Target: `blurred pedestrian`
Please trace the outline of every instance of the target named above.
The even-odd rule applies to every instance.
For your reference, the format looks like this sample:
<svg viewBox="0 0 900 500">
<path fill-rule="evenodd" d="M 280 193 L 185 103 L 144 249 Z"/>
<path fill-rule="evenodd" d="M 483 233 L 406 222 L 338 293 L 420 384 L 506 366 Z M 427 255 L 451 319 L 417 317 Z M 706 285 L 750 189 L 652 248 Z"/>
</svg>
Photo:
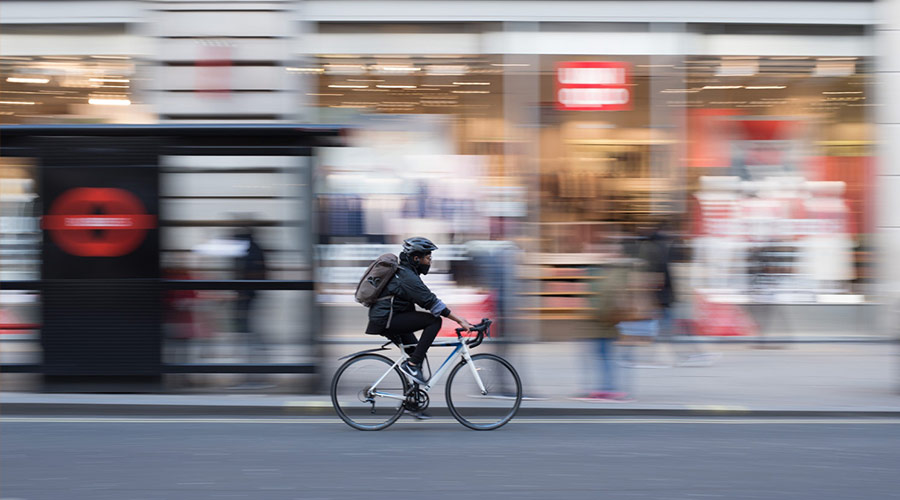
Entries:
<svg viewBox="0 0 900 500">
<path fill-rule="evenodd" d="M 674 266 L 680 262 L 686 262 L 690 259 L 687 243 L 661 227 L 654 227 L 649 233 L 642 245 L 641 256 L 648 261 L 648 270 L 656 275 L 655 283 L 658 288 L 655 292 L 658 307 L 659 330 L 656 340 L 669 345 L 676 366 L 710 366 L 717 355 L 705 352 L 700 342 L 680 341 L 677 337 L 691 336 L 693 331 L 685 311 L 689 306 L 684 297 L 679 297 Z"/>
<path fill-rule="evenodd" d="M 632 368 L 662 368 L 664 365 L 647 360 L 647 356 L 639 356 L 641 347 L 644 350 L 654 342 L 659 332 L 659 320 L 662 316 L 662 304 L 669 302 L 671 290 L 666 290 L 664 271 L 664 249 L 659 240 L 660 236 L 654 226 L 645 224 L 637 227 L 625 248 L 633 263 L 629 273 L 627 289 L 628 293 L 627 318 L 616 326 L 624 337 L 623 344 L 627 346 L 623 353 L 622 364 Z"/>
<path fill-rule="evenodd" d="M 195 321 L 194 306 L 197 299 L 197 292 L 193 290 L 166 290 L 163 301 L 166 337 L 165 345 L 166 361 L 175 364 L 181 364 L 190 363 L 194 361 L 191 357 L 192 342 L 196 336 L 197 326 Z M 175 257 L 171 265 L 164 266 L 163 275 L 167 280 L 188 280 L 193 279 L 183 259 Z M 173 374 L 169 378 L 175 386 L 184 387 L 189 386 L 191 382 L 189 374 Z"/>
<path fill-rule="evenodd" d="M 250 287 L 244 287 L 237 290 L 234 306 L 235 328 L 246 355 L 246 363 L 263 363 L 267 360 L 265 339 L 259 330 L 253 326 L 252 317 L 257 303 L 258 291 Z M 249 227 L 242 227 L 235 231 L 233 239 L 243 244 L 243 250 L 234 260 L 234 277 L 238 280 L 266 280 L 266 264 L 265 253 L 255 239 L 253 228 Z M 245 383 L 233 387 L 243 389 L 259 389 L 271 387 L 261 377 L 248 376 Z"/>
<path fill-rule="evenodd" d="M 625 401 L 630 399 L 624 388 L 626 384 L 620 366 L 616 342 L 621 338 L 617 325 L 621 320 L 629 319 L 628 310 L 630 301 L 627 290 L 630 270 L 633 260 L 615 256 L 602 265 L 594 266 L 591 271 L 592 310 L 593 320 L 586 332 L 592 343 L 592 358 L 595 363 L 596 369 L 590 391 L 586 394 L 585 399 Z"/>
</svg>

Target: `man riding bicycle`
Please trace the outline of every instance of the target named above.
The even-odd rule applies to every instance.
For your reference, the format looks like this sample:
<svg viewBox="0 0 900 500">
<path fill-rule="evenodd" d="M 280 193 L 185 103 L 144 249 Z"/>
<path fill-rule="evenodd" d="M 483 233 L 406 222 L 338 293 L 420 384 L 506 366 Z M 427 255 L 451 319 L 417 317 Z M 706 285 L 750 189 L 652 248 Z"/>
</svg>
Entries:
<svg viewBox="0 0 900 500">
<path fill-rule="evenodd" d="M 402 251 L 399 255 L 399 265 L 393 279 L 387 284 L 381 296 L 383 300 L 379 300 L 369 308 L 369 321 L 365 333 L 382 335 L 395 342 L 416 346 L 407 348 L 408 359 L 401 364 L 400 368 L 417 383 L 426 384 L 421 368 L 428 350 L 434 341 L 442 325 L 442 317 L 446 317 L 454 321 L 467 331 L 473 327 L 467 321 L 454 315 L 451 311 L 423 282 L 419 275 L 427 275 L 432 261 L 432 252 L 439 248 L 425 237 L 413 237 L 404 241 Z M 423 330 L 418 342 L 413 332 Z M 416 311 L 416 304 L 429 312 Z"/>
</svg>

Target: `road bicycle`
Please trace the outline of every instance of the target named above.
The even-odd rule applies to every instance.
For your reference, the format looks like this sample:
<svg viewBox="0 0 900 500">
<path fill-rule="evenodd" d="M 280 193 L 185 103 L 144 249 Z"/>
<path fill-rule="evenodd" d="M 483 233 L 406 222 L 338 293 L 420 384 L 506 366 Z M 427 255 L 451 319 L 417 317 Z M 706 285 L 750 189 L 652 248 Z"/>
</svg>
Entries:
<svg viewBox="0 0 900 500">
<path fill-rule="evenodd" d="M 508 361 L 496 355 L 487 353 L 471 354 L 471 350 L 479 346 L 490 333 L 491 319 L 484 318 L 481 323 L 472 327 L 475 337 L 464 337 L 462 328 L 456 329 L 457 341 L 434 343 L 431 347 L 453 347 L 452 351 L 432 376 L 430 364 L 425 363 L 428 375 L 426 384 L 417 384 L 399 369 L 400 364 L 408 358 L 404 348 L 412 347 L 391 339 L 379 348 L 361 351 L 339 358 L 348 360 L 337 369 L 331 384 L 331 395 L 333 406 L 342 420 L 355 429 L 371 431 L 385 429 L 399 419 L 406 410 L 413 413 L 424 411 L 431 404 L 429 393 L 449 370 L 444 395 L 446 406 L 455 419 L 472 430 L 494 430 L 508 423 L 518 411 L 522 398 L 522 386 L 518 373 Z M 392 345 L 400 347 L 400 357 L 395 361 L 378 352 L 390 350 Z"/>
</svg>

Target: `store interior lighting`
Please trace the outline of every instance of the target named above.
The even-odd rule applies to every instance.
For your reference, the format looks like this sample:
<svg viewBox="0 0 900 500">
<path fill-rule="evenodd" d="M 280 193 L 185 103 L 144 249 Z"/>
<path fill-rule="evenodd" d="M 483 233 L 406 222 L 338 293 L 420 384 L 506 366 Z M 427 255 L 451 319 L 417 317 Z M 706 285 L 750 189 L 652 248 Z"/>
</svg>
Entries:
<svg viewBox="0 0 900 500">
<path fill-rule="evenodd" d="M 90 98 L 88 101 L 89 104 L 94 105 L 122 106 L 127 106 L 131 105 L 131 101 L 128 99 L 101 98 Z"/>
<path fill-rule="evenodd" d="M 32 77 L 9 77 L 5 80 L 10 83 L 15 83 L 38 84 L 45 84 L 50 82 L 50 78 Z"/>
</svg>

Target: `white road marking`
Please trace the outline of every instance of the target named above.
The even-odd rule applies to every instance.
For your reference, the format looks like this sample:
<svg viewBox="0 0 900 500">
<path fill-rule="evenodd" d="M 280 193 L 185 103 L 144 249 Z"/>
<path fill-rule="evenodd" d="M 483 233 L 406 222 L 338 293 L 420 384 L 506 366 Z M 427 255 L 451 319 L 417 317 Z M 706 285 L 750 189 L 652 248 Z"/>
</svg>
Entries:
<svg viewBox="0 0 900 500">
<path fill-rule="evenodd" d="M 696 417 L 634 418 L 613 417 L 605 418 L 535 418 L 521 417 L 513 420 L 509 425 L 524 424 L 704 424 L 731 425 L 768 425 L 772 424 L 785 425 L 846 425 L 861 424 L 900 425 L 900 418 L 781 418 L 751 417 L 712 418 Z M 0 417 L 0 423 L 97 423 L 182 424 L 344 424 L 342 420 L 335 418 L 206 418 L 127 417 L 11 417 Z M 418 424 L 423 425 L 457 423 L 453 418 L 434 418 L 427 421 L 403 420 L 394 425 Z"/>
</svg>

